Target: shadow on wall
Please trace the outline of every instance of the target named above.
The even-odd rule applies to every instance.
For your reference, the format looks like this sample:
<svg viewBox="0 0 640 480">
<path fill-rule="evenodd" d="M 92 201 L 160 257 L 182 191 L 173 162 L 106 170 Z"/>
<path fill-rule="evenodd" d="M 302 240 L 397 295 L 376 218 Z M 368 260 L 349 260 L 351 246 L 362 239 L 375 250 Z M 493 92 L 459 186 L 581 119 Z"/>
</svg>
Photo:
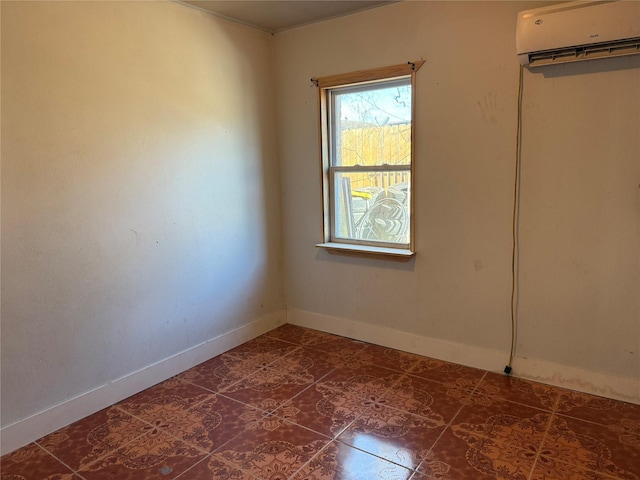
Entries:
<svg viewBox="0 0 640 480">
<path fill-rule="evenodd" d="M 42 4 L 16 2 L 2 5 L 3 56 L 2 85 L 3 156 L 2 229 L 3 280 L 2 304 L 2 424 L 12 423 L 283 308 L 280 239 L 279 187 L 271 90 L 271 37 L 174 3 L 110 3 L 54 2 Z"/>
</svg>

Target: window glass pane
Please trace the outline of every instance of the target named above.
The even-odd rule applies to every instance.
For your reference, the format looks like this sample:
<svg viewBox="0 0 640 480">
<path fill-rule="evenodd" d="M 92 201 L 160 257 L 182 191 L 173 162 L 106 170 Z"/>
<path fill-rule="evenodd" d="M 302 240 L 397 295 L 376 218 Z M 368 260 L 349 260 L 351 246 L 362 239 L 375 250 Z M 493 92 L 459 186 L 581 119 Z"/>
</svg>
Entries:
<svg viewBox="0 0 640 480">
<path fill-rule="evenodd" d="M 334 196 L 334 234 L 337 239 L 345 239 L 358 241 L 408 244 L 410 237 L 410 223 L 409 218 L 410 208 L 409 195 L 410 171 L 389 170 L 380 172 L 334 172 L 333 192 Z"/>
<path fill-rule="evenodd" d="M 337 89 L 332 92 L 333 104 L 332 128 L 333 132 L 332 164 L 336 166 L 398 164 L 411 164 L 411 88 L 410 79 L 402 79 L 397 81 L 387 82 L 382 86 L 374 85 Z"/>
</svg>

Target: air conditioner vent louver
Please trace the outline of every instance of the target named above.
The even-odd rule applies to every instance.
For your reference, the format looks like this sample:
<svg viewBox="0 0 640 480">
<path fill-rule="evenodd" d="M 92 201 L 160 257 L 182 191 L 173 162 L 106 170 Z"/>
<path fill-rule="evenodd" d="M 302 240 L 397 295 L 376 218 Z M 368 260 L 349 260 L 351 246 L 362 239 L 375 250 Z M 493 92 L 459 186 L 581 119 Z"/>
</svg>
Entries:
<svg viewBox="0 0 640 480">
<path fill-rule="evenodd" d="M 566 63 L 599 58 L 604 58 L 616 56 L 622 56 L 640 54 L 640 38 L 629 41 L 609 42 L 609 43 L 563 49 L 537 53 L 529 55 L 529 67 L 535 67 L 554 64 Z"/>
<path fill-rule="evenodd" d="M 611 1 L 593 0 L 591 1 L 576 1 L 524 11 L 518 14 L 516 29 L 516 50 L 521 64 L 533 67 L 626 55 L 640 54 L 640 1 L 615 0 Z"/>
</svg>

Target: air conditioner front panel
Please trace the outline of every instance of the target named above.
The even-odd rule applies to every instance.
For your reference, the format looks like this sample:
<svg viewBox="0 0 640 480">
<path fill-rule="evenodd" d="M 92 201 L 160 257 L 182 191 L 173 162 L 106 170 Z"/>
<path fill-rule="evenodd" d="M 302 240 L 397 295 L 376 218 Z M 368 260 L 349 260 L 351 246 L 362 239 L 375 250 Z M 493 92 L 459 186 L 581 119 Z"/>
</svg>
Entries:
<svg viewBox="0 0 640 480">
<path fill-rule="evenodd" d="M 570 57 L 570 49 L 576 47 L 585 47 L 591 45 L 605 45 L 610 42 L 631 41 L 640 38 L 640 1 L 613 1 L 571 2 L 519 12 L 517 20 L 516 48 L 521 63 L 528 64 L 531 55 L 541 52 L 557 52 Z"/>
</svg>

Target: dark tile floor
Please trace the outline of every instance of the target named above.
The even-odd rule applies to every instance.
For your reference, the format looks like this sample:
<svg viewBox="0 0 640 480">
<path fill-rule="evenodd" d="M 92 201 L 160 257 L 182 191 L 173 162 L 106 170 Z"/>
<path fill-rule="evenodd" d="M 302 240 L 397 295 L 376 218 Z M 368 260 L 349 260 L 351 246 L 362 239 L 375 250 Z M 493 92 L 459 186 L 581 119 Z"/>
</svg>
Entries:
<svg viewBox="0 0 640 480">
<path fill-rule="evenodd" d="M 327 479 L 444 480 L 506 479 L 521 480 L 610 479 L 640 480 L 640 406 L 525 381 L 289 325 L 285 325 L 1 458 L 1 480 L 148 480 L 154 479 L 314 480 Z"/>
</svg>

